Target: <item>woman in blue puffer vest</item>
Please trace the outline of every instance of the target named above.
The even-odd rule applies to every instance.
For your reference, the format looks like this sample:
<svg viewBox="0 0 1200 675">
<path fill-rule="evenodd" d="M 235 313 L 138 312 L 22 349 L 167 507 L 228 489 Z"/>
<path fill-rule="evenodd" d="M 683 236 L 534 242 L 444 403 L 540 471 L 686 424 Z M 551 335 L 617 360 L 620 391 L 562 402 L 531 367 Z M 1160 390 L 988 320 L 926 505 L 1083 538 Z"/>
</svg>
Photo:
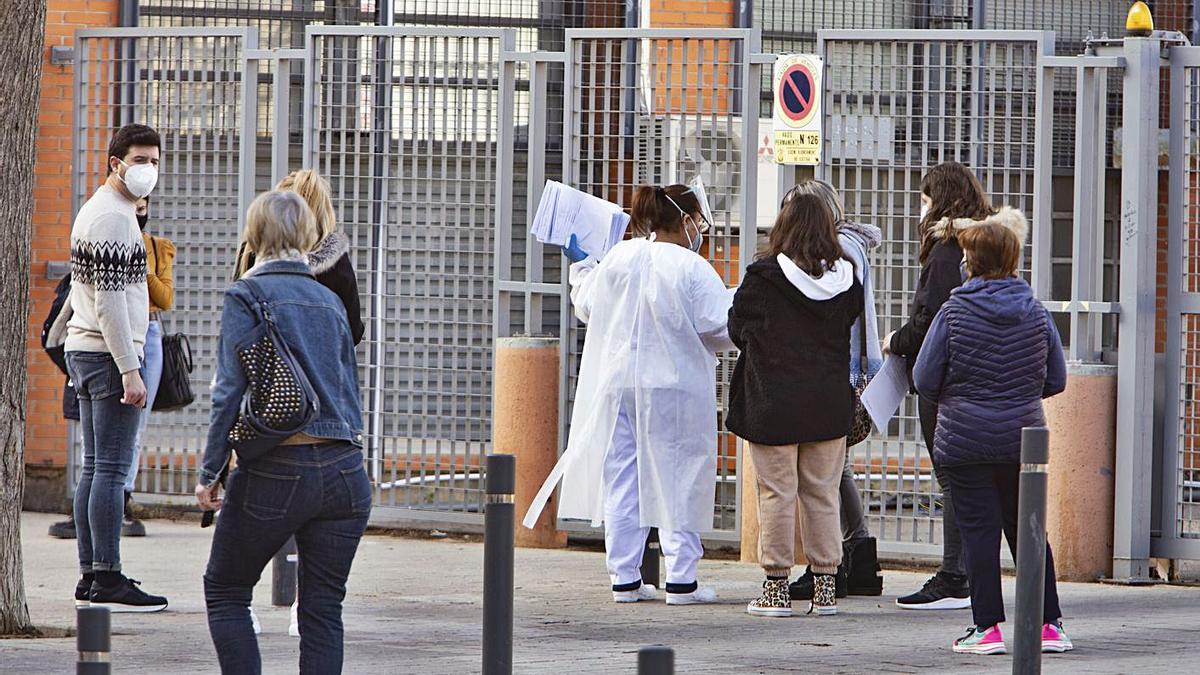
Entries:
<svg viewBox="0 0 1200 675">
<path fill-rule="evenodd" d="M 1015 560 L 1021 428 L 1045 425 L 1041 399 L 1063 392 L 1066 384 L 1066 368 L 1060 338 L 1050 314 L 1033 295 L 1030 286 L 1016 275 L 1029 226 L 1021 212 L 1005 207 L 986 219 L 954 221 L 955 235 L 964 252 L 968 281 L 952 292 L 931 325 L 914 368 L 914 383 L 921 395 L 939 404 L 933 451 L 936 468 L 947 476 L 955 498 L 955 514 L 965 549 L 974 624 L 953 646 L 955 653 L 1002 654 L 1006 648 L 998 625 L 1005 620 L 1000 581 L 999 540 L 1002 531 Z M 1061 626 L 1053 560 L 1047 545 L 1044 604 L 1043 652 L 1063 652 L 1074 648 Z"/>
</svg>

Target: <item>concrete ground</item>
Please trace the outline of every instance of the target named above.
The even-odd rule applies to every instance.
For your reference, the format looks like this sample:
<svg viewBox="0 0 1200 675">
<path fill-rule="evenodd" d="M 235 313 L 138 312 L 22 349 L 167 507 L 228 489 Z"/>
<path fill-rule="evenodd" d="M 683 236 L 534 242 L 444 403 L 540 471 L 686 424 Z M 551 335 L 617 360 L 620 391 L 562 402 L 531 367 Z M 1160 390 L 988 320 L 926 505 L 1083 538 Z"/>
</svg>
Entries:
<svg viewBox="0 0 1200 675">
<path fill-rule="evenodd" d="M 894 596 L 917 589 L 927 574 L 887 571 L 884 597 L 843 599 L 838 617 L 753 618 L 743 612 L 760 587 L 759 569 L 732 561 L 704 561 L 701 580 L 717 587 L 722 604 L 706 607 L 668 607 L 661 601 L 616 607 L 610 600 L 602 554 L 580 550 L 516 551 L 515 673 L 634 673 L 638 647 L 658 643 L 676 648 L 678 673 L 915 673 L 1010 672 L 1012 658 L 953 655 L 949 644 L 970 622 L 970 612 L 904 612 L 893 607 Z M 363 541 L 350 582 L 345 611 L 347 673 L 467 673 L 480 671 L 482 545 L 457 538 L 422 540 L 371 534 Z M 1200 653 L 1200 588 L 1166 587 L 1127 588 L 1092 584 L 1060 585 L 1067 629 L 1078 647 L 1072 654 L 1045 656 L 1046 673 L 1195 673 Z M 149 591 L 168 595 L 172 605 L 164 614 L 114 614 L 113 662 L 115 673 L 216 673 L 215 653 L 207 632 L 200 581 L 212 533 L 191 523 L 147 520 L 148 537 L 123 541 L 125 569 Z M 72 591 L 76 580 L 75 542 L 50 539 L 45 530 L 58 516 L 27 513 L 23 519 L 26 583 L 31 613 L 39 626 L 65 628 L 73 625 Z M 75 639 L 0 640 L 0 673 L 71 673 Z M 298 640 L 287 637 L 288 610 L 270 606 L 269 573 L 258 589 L 255 606 L 265 628 L 260 640 L 266 673 L 297 672 Z M 1007 598 L 1012 599 L 1012 579 L 1006 579 Z"/>
</svg>

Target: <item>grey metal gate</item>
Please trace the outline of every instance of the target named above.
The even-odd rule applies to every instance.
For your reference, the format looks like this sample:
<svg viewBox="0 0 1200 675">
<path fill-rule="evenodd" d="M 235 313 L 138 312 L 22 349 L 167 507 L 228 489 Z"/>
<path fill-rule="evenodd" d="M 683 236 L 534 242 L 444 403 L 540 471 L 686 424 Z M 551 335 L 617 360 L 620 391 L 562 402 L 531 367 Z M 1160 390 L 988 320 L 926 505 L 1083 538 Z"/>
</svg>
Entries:
<svg viewBox="0 0 1200 675">
<path fill-rule="evenodd" d="M 163 145 L 159 184 L 151 200 L 151 230 L 176 242 L 178 252 L 175 262 L 176 308 L 164 314 L 164 333 L 183 332 L 189 336 L 196 366 L 191 378 L 198 402 L 183 411 L 153 415 L 144 440 L 137 490 L 162 494 L 191 494 L 196 481 L 194 472 L 207 435 L 210 381 L 215 367 L 219 318 L 237 247 L 241 219 L 254 192 L 254 148 L 257 82 L 247 56 L 257 45 L 256 31 L 248 28 L 87 29 L 77 33 L 73 113 L 75 132 L 72 154 L 72 214 L 105 179 L 107 143 L 116 127 L 135 121 L 151 125 L 161 133 Z M 77 480 L 79 465 L 78 430 L 71 424 L 68 452 L 68 473 L 72 484 Z"/>
<path fill-rule="evenodd" d="M 494 323 L 493 286 L 497 215 L 506 209 L 512 152 L 504 150 L 501 134 L 511 147 L 513 80 L 505 75 L 504 58 L 514 47 L 514 34 L 508 30 L 393 27 L 313 27 L 307 29 L 302 166 L 315 168 L 330 180 L 340 221 L 352 242 L 368 326 L 368 337 L 360 353 L 369 469 L 377 490 L 374 522 L 419 519 L 475 523 L 482 513 L 481 467 L 491 444 L 492 351 Z"/>
<path fill-rule="evenodd" d="M 1152 554 L 1158 557 L 1200 559 L 1200 399 L 1197 395 L 1200 390 L 1200 47 L 1175 47 L 1170 49 L 1170 163 L 1169 220 L 1166 251 L 1167 261 L 1166 388 L 1161 476 L 1161 522 L 1159 536 L 1152 540 Z"/>
<path fill-rule="evenodd" d="M 754 148 L 758 125 L 757 104 L 761 83 L 758 31 L 735 29 L 704 30 L 656 29 L 568 30 L 564 154 L 564 182 L 626 207 L 636 185 L 685 182 L 698 175 L 704 180 L 716 221 L 702 251 L 729 285 L 737 285 L 756 248 L 757 157 Z M 736 542 L 740 529 L 738 506 L 740 494 L 738 441 L 730 434 L 721 432 L 718 441 L 718 487 L 712 539 Z M 575 320 L 565 294 L 561 301 L 564 343 L 561 390 L 567 393 L 562 409 L 564 429 L 570 415 L 585 327 Z M 724 429 L 725 387 L 736 355 L 725 354 L 718 365 L 718 429 Z"/>
<path fill-rule="evenodd" d="M 930 30 L 831 30 L 818 32 L 818 53 L 826 60 L 823 162 L 816 173 L 841 191 L 849 218 L 881 226 L 884 243 L 871 255 L 872 271 L 881 335 L 900 327 L 907 318 L 918 277 L 920 179 L 928 169 L 943 161 L 959 161 L 973 168 L 995 203 L 1018 207 L 1031 217 L 1034 233 L 1048 231 L 1049 224 L 1034 216 L 1034 191 L 1043 192 L 1035 172 L 1035 121 L 1048 103 L 1038 92 L 1038 59 L 1053 52 L 1053 33 L 1027 31 Z M 916 397 L 909 397 L 888 430 L 852 450 L 854 470 L 861 484 L 871 530 L 889 552 L 932 553 L 940 550 L 940 495 L 918 425 Z"/>
</svg>

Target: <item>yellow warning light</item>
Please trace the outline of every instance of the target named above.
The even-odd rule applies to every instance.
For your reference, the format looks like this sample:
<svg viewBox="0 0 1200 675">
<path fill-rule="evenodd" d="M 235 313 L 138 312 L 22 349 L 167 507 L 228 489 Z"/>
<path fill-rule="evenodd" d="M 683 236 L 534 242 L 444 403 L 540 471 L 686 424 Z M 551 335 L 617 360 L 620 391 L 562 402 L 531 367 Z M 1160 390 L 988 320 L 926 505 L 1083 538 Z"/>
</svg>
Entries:
<svg viewBox="0 0 1200 675">
<path fill-rule="evenodd" d="M 1150 10 L 1146 3 L 1141 0 L 1137 0 L 1130 8 L 1127 17 L 1126 25 L 1127 35 L 1133 37 L 1148 37 L 1154 30 L 1153 18 Z"/>
</svg>

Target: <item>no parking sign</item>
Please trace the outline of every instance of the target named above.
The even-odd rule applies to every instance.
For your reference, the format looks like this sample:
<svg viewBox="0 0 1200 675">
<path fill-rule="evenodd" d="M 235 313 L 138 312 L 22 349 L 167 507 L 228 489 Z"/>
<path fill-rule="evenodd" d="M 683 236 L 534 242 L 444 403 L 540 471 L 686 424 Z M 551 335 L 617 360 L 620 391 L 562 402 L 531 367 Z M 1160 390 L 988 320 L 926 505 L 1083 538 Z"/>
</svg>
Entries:
<svg viewBox="0 0 1200 675">
<path fill-rule="evenodd" d="M 820 160 L 822 108 L 822 59 L 816 55 L 797 54 L 780 57 L 776 62 L 774 69 L 774 114 L 773 119 L 775 154 L 778 164 L 793 164 L 816 165 Z"/>
</svg>

